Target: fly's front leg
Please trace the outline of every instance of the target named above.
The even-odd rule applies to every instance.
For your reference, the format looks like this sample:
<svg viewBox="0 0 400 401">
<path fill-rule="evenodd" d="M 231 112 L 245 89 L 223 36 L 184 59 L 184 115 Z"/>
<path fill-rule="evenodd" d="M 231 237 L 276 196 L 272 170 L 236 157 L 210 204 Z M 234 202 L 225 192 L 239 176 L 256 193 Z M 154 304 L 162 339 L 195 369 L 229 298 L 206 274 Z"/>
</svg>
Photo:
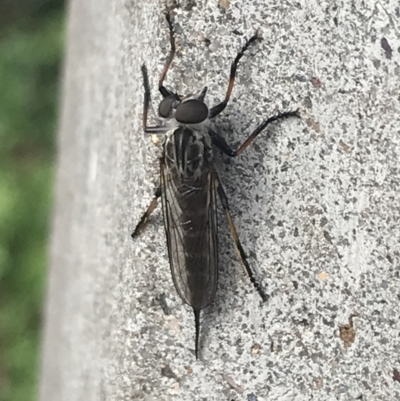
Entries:
<svg viewBox="0 0 400 401">
<path fill-rule="evenodd" d="M 258 126 L 248 138 L 235 150 L 230 147 L 222 136 L 218 133 L 210 130 L 210 137 L 211 135 L 213 145 L 219 148 L 222 152 L 231 157 L 235 157 L 242 153 L 267 126 L 272 123 L 276 121 L 282 120 L 287 118 L 294 117 L 300 118 L 299 111 L 292 111 L 279 114 L 268 119 Z"/>
<path fill-rule="evenodd" d="M 144 63 L 141 68 L 143 78 L 144 92 L 143 120 L 142 121 L 145 133 L 156 134 L 164 133 L 168 131 L 168 128 L 162 125 L 150 126 L 147 125 L 148 118 L 148 114 L 151 98 L 151 94 L 148 76 L 147 68 Z"/>
<path fill-rule="evenodd" d="M 166 133 L 169 129 L 163 125 L 149 126 L 147 124 L 148 116 L 148 112 L 151 99 L 151 94 L 149 82 L 147 69 L 144 63 L 141 69 L 142 71 L 144 87 L 145 90 L 144 97 L 143 123 L 144 131 L 151 134 L 157 134 Z M 170 38 L 171 50 L 164 67 L 159 80 L 159 90 L 163 97 L 166 98 L 172 96 L 178 97 L 178 96 L 163 86 L 163 82 L 169 69 L 173 59 L 176 51 L 175 41 L 173 27 L 171 17 L 169 11 L 166 14 L 166 19 L 168 23 L 169 28 Z"/>
<path fill-rule="evenodd" d="M 137 237 L 143 230 L 147 225 L 151 214 L 154 210 L 156 208 L 158 199 L 161 195 L 161 186 L 158 186 L 156 190 L 153 198 L 149 206 L 145 212 L 142 216 L 134 231 L 131 235 L 133 239 Z"/>
<path fill-rule="evenodd" d="M 165 15 L 168 25 L 169 29 L 170 41 L 171 49 L 160 77 L 159 82 L 159 90 L 160 92 L 164 98 L 174 94 L 173 93 L 164 87 L 163 83 L 167 73 L 172 63 L 176 50 L 175 40 L 173 26 L 171 16 L 169 10 Z"/>
<path fill-rule="evenodd" d="M 237 55 L 231 66 L 230 75 L 227 92 L 225 98 L 222 102 L 215 106 L 211 108 L 209 114 L 209 118 L 214 118 L 224 110 L 230 98 L 233 88 L 236 75 L 236 72 L 238 64 L 245 52 L 252 43 L 260 39 L 259 35 L 257 30 L 256 33 L 248 40 L 247 40 L 245 44 Z"/>
<path fill-rule="evenodd" d="M 218 175 L 216 174 L 217 187 L 217 191 L 221 201 L 221 203 L 226 214 L 229 226 L 230 231 L 234 241 L 237 252 L 240 259 L 250 280 L 262 299 L 264 301 L 268 300 L 268 297 L 263 290 L 260 284 L 256 281 L 255 275 L 248 262 L 247 257 L 242 246 L 238 236 L 237 231 L 232 218 L 229 204 L 227 196 L 223 187 L 221 183 Z"/>
<path fill-rule="evenodd" d="M 147 128 L 148 112 L 151 99 L 151 94 L 148 76 L 147 68 L 145 64 L 143 64 L 141 68 L 142 75 L 143 79 L 144 91 L 144 95 L 143 116 L 143 120 L 142 120 L 144 131 L 147 132 L 148 126 Z"/>
</svg>

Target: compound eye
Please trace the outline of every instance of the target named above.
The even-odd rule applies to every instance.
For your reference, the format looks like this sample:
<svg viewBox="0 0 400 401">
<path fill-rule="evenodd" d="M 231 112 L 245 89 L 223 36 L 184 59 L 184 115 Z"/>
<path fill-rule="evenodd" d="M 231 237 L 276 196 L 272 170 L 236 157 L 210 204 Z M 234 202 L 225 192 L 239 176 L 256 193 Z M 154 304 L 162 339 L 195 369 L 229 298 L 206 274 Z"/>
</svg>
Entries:
<svg viewBox="0 0 400 401">
<path fill-rule="evenodd" d="M 185 101 L 178 106 L 175 115 L 175 119 L 179 122 L 183 124 L 195 124 L 200 123 L 207 119 L 208 115 L 208 109 L 204 102 L 196 99 L 192 99 Z"/>
<path fill-rule="evenodd" d="M 164 118 L 167 118 L 171 116 L 174 103 L 178 100 L 177 99 L 174 95 L 170 95 L 165 98 L 160 102 L 159 107 L 159 115 Z"/>
</svg>

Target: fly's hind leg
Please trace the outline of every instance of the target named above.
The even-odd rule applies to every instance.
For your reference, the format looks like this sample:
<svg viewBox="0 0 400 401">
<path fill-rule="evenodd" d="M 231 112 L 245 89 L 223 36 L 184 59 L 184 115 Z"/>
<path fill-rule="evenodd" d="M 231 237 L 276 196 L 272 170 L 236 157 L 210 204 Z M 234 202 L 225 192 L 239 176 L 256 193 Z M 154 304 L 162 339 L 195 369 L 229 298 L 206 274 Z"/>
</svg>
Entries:
<svg viewBox="0 0 400 401">
<path fill-rule="evenodd" d="M 149 206 L 141 218 L 135 229 L 131 235 L 133 239 L 137 237 L 144 229 L 147 225 L 152 212 L 153 212 L 157 205 L 158 198 L 161 196 L 161 186 L 158 186 L 156 190 L 153 198 Z"/>
<path fill-rule="evenodd" d="M 250 280 L 255 288 L 262 299 L 264 301 L 268 300 L 268 297 L 263 290 L 261 286 L 257 281 L 254 273 L 247 260 L 247 257 L 242 246 L 238 236 L 237 231 L 232 218 L 229 204 L 227 196 L 223 187 L 221 183 L 218 175 L 216 174 L 217 187 L 217 191 L 221 201 L 222 206 L 226 214 L 228 222 L 232 237 L 234 241 L 237 252 L 240 259 Z"/>
</svg>

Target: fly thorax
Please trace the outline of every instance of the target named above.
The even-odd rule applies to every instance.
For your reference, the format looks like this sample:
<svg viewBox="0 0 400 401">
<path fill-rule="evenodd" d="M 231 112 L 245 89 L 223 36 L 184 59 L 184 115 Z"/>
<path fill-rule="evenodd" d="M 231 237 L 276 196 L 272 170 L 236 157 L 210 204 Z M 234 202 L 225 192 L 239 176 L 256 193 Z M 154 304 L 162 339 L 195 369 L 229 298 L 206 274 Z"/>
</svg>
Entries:
<svg viewBox="0 0 400 401">
<path fill-rule="evenodd" d="M 212 157 L 211 141 L 206 129 L 196 129 L 186 126 L 181 126 L 167 133 L 164 149 L 167 168 L 174 174 L 184 179 L 197 180 L 209 167 Z"/>
</svg>

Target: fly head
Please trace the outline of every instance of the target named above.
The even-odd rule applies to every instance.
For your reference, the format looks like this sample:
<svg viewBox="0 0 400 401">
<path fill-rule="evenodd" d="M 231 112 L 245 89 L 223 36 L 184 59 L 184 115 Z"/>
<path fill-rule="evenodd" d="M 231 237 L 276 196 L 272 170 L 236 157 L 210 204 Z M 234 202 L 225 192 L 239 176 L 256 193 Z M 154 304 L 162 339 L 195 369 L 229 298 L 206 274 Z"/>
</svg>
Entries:
<svg viewBox="0 0 400 401">
<path fill-rule="evenodd" d="M 197 124 L 201 123 L 207 119 L 209 113 L 208 108 L 204 101 L 207 90 L 206 86 L 199 95 L 195 96 L 190 95 L 183 99 L 183 101 L 177 106 L 174 118 L 180 123 L 183 124 Z"/>
</svg>

